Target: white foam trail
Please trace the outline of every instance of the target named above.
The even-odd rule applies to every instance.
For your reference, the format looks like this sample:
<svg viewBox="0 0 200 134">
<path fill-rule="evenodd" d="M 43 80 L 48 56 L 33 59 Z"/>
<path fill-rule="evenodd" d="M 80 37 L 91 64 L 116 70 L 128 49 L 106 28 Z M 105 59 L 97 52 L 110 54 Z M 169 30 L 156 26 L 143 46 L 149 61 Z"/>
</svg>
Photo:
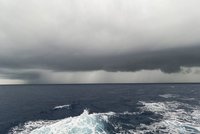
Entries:
<svg viewBox="0 0 200 134">
<path fill-rule="evenodd" d="M 144 105 L 141 109 L 144 111 L 151 111 L 155 113 L 159 114 L 163 116 L 163 120 L 159 122 L 154 123 L 148 126 L 143 124 L 141 124 L 141 126 L 137 128 L 136 133 L 140 133 L 142 134 L 150 132 L 164 133 L 183 134 L 200 134 L 200 108 L 198 107 L 192 107 L 186 104 L 177 102 L 156 102 L 158 103 L 152 102 L 153 103 L 139 102 L 142 103 Z M 178 107 L 183 106 L 194 109 L 191 111 L 187 111 Z"/>
<path fill-rule="evenodd" d="M 161 96 L 159 97 L 166 98 L 173 98 L 180 97 L 178 95 L 170 94 L 163 94 L 158 96 Z"/>
<path fill-rule="evenodd" d="M 66 108 L 70 108 L 71 105 L 59 105 L 61 106 L 56 106 L 53 108 L 54 110 L 59 109 Z"/>
<path fill-rule="evenodd" d="M 133 134 L 139 134 L 154 133 L 161 134 L 165 133 L 178 134 L 200 134 L 200 107 L 174 101 L 168 102 L 147 102 L 141 101 L 142 107 L 140 107 L 141 111 L 139 112 L 132 112 L 116 113 L 112 112 L 104 113 L 96 113 L 90 114 L 86 109 L 81 115 L 74 117 L 69 117 L 61 120 L 51 121 L 42 121 L 28 122 L 21 126 L 15 127 L 11 130 L 10 134 L 109 134 L 109 132 L 106 128 L 107 123 L 112 126 L 117 134 L 126 134 L 124 133 Z M 135 130 L 135 126 L 131 123 L 125 124 L 115 121 L 111 123 L 110 117 L 113 117 L 117 119 L 122 116 L 127 115 L 131 117 L 133 116 L 137 116 L 146 111 L 150 111 L 156 114 L 162 115 L 164 117 L 159 120 L 154 120 L 158 122 L 155 122 L 149 125 L 141 124 Z M 123 125 L 129 126 L 126 131 L 123 126 Z"/>
<path fill-rule="evenodd" d="M 29 134 L 32 130 L 43 127 L 43 126 L 47 126 L 57 122 L 58 121 L 44 121 L 40 120 L 42 121 L 31 121 L 27 122 L 23 125 L 20 125 L 13 128 L 12 129 L 9 133 L 10 134 Z"/>
<path fill-rule="evenodd" d="M 105 125 L 108 120 L 109 116 L 111 116 L 115 114 L 111 112 L 109 113 L 99 113 L 89 114 L 87 110 L 83 110 L 85 111 L 79 116 L 66 118 L 61 120 L 44 122 L 40 121 L 36 122 L 32 122 L 27 124 L 21 129 L 21 131 L 19 127 L 15 127 L 10 133 L 15 134 L 106 134 L 110 133 L 105 129 L 104 123 Z"/>
<path fill-rule="evenodd" d="M 181 97 L 179 95 L 173 94 L 162 94 L 158 96 L 166 99 L 171 98 L 177 98 L 181 100 L 186 100 L 191 101 L 195 100 L 195 98 Z"/>
</svg>

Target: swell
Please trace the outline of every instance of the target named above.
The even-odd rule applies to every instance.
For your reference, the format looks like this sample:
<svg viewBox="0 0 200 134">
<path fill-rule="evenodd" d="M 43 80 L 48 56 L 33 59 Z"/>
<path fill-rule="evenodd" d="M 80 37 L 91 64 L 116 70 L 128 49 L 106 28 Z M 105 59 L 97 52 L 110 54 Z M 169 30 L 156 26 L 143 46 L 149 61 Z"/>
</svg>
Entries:
<svg viewBox="0 0 200 134">
<path fill-rule="evenodd" d="M 23 124 L 15 127 L 10 130 L 9 134 L 63 134 L 61 133 L 70 134 L 112 134 L 116 133 L 123 134 L 123 133 L 130 134 L 136 134 L 140 133 L 141 134 L 156 133 L 161 134 L 165 133 L 182 134 L 191 134 L 195 133 L 196 134 L 200 133 L 200 107 L 179 102 L 175 101 L 155 102 L 151 102 L 139 101 L 138 106 L 139 112 L 130 112 L 126 111 L 122 113 L 106 112 L 108 113 L 91 113 L 90 114 L 88 110 L 84 110 L 82 114 L 78 116 L 72 117 L 68 117 L 60 120 L 56 120 L 44 121 L 45 120 L 37 121 L 30 121 Z M 58 108 L 63 108 L 66 106 L 61 106 Z"/>
</svg>

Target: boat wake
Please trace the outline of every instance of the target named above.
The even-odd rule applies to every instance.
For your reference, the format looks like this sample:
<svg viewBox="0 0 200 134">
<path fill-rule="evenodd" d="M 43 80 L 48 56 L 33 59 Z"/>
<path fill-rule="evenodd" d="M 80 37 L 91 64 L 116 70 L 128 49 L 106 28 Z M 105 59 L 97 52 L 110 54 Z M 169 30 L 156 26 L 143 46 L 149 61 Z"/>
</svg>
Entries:
<svg viewBox="0 0 200 134">
<path fill-rule="evenodd" d="M 108 121 L 108 117 L 112 115 L 113 114 L 112 112 L 108 113 L 96 114 L 97 113 L 91 114 L 89 114 L 88 110 L 84 110 L 84 111 L 80 116 L 74 117 L 69 117 L 61 120 L 51 121 L 44 121 L 28 122 L 26 123 L 22 126 L 14 127 L 10 133 L 15 134 L 64 134 L 62 133 L 69 134 L 106 134 L 109 132 L 105 130 L 105 125 Z"/>
<path fill-rule="evenodd" d="M 159 103 L 151 102 L 153 103 L 139 102 L 141 103 L 145 106 L 141 107 L 141 110 L 146 111 L 150 111 L 163 116 L 162 120 L 158 122 L 153 123 L 150 125 L 140 124 L 142 125 L 136 129 L 139 129 L 135 132 L 140 133 L 150 133 L 148 132 L 156 133 L 160 133 L 160 134 L 164 133 L 183 134 L 200 134 L 200 108 L 196 106 L 191 106 L 187 104 L 173 101 L 175 102 L 157 102 Z"/>
<path fill-rule="evenodd" d="M 111 134 L 115 133 L 122 134 L 145 134 L 154 133 L 161 134 L 165 133 L 182 134 L 200 134 L 200 108 L 197 106 L 192 106 L 188 104 L 175 101 L 157 102 L 149 102 L 139 101 L 138 104 L 138 112 L 132 112 L 116 113 L 112 112 L 104 113 L 91 113 L 90 115 L 88 110 L 84 110 L 84 111 L 81 115 L 74 117 L 68 117 L 64 119 L 60 120 L 48 121 L 30 121 L 22 125 L 17 126 L 11 129 L 9 133 L 12 134 Z"/>
</svg>

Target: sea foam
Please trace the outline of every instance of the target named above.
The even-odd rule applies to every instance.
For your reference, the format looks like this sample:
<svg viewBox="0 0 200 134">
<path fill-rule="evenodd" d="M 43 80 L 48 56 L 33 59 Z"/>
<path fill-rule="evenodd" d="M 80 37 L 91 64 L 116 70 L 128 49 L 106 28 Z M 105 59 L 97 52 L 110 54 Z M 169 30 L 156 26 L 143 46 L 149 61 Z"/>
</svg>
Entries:
<svg viewBox="0 0 200 134">
<path fill-rule="evenodd" d="M 141 134 L 154 133 L 161 134 L 165 133 L 182 134 L 200 134 L 200 106 L 193 106 L 188 104 L 175 101 L 155 102 L 147 102 L 141 101 L 138 102 L 140 111 L 138 112 L 128 112 L 128 111 L 120 113 L 109 112 L 107 113 L 93 113 L 89 114 L 88 110 L 84 110 L 82 114 L 78 116 L 72 117 L 68 117 L 64 119 L 60 120 L 48 121 L 33 121 L 35 122 L 30 121 L 20 126 L 14 127 L 10 132 L 10 134 L 107 134 L 111 133 L 124 134 Z M 129 119 L 137 119 L 137 117 L 141 118 L 144 113 L 148 113 L 149 111 L 157 115 L 161 115 L 161 118 L 158 119 L 154 118 L 150 119 L 153 121 L 149 124 L 146 124 L 138 119 L 133 121 L 139 121 L 137 126 L 134 125 L 134 122 L 125 121 L 126 117 Z M 143 118 L 151 118 L 151 115 Z M 110 127 L 112 129 L 107 129 Z"/>
<path fill-rule="evenodd" d="M 154 123 L 150 125 L 146 125 L 142 124 L 139 126 L 135 132 L 138 133 L 144 134 L 150 132 L 155 132 L 160 134 L 163 133 L 183 134 L 200 134 L 200 108 L 198 107 L 191 106 L 187 104 L 174 101 L 170 102 L 149 102 L 151 103 L 145 102 L 139 102 L 141 103 L 145 106 L 141 107 L 141 110 L 146 111 L 150 111 L 163 116 L 163 118 L 161 121 L 157 122 Z M 183 106 L 188 108 L 188 110 L 182 109 Z"/>
<path fill-rule="evenodd" d="M 66 108 L 69 109 L 71 105 L 67 104 L 69 105 L 64 105 L 56 106 L 53 108 L 54 110 Z"/>
<path fill-rule="evenodd" d="M 99 113 L 89 114 L 88 110 L 84 110 L 84 112 L 79 116 L 74 117 L 70 117 L 60 120 L 55 121 L 51 121 L 43 122 L 45 121 L 30 122 L 21 128 L 21 129 L 18 127 L 13 128 L 12 132 L 9 133 L 16 134 L 108 134 L 109 132 L 105 129 L 105 125 L 108 121 L 109 115 L 110 117 L 113 113 L 112 112 L 108 113 Z"/>
</svg>

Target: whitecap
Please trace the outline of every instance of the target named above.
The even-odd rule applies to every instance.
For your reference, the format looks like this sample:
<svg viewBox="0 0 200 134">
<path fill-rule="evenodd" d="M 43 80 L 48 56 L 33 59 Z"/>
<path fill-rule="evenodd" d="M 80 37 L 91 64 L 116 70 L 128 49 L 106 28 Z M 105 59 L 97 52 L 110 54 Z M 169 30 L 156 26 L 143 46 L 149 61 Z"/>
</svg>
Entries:
<svg viewBox="0 0 200 134">
<path fill-rule="evenodd" d="M 130 112 L 128 111 L 120 113 L 109 112 L 105 113 L 95 113 L 89 114 L 88 110 L 84 110 L 84 111 L 81 115 L 73 117 L 68 117 L 64 119 L 60 120 L 46 121 L 31 121 L 19 126 L 13 128 L 10 132 L 10 134 L 105 134 L 114 133 L 121 134 L 125 133 L 130 134 L 137 134 L 156 133 L 161 134 L 165 133 L 182 134 L 200 134 L 200 107 L 174 101 L 168 102 L 170 101 L 162 102 L 148 102 L 140 101 L 140 112 Z M 139 116 L 140 116 L 147 111 L 163 116 L 157 120 L 152 121 L 150 124 L 142 124 L 142 122 L 137 126 L 135 126 L 130 122 L 125 123 L 119 119 L 133 118 Z M 112 126 L 113 130 L 108 130 L 108 126 Z"/>
<path fill-rule="evenodd" d="M 159 95 L 160 97 L 165 98 L 177 98 L 178 96 L 179 95 L 171 94 L 163 94 Z"/>
<path fill-rule="evenodd" d="M 141 103 L 145 106 L 141 107 L 141 110 L 146 111 L 151 111 L 155 113 L 159 114 L 163 116 L 163 118 L 161 121 L 153 123 L 150 125 L 141 124 L 136 130 L 135 132 L 137 133 L 141 133 L 142 134 L 150 132 L 163 133 L 183 134 L 200 134 L 200 108 L 196 106 L 196 107 L 191 107 L 194 108 L 191 110 L 187 110 L 179 108 L 180 106 L 184 106 L 190 108 L 191 106 L 187 104 L 174 101 L 172 102 L 150 102 L 152 103 L 144 102 L 139 102 Z"/>
<path fill-rule="evenodd" d="M 60 106 L 56 106 L 52 109 L 56 110 L 57 109 L 61 109 L 65 108 L 69 109 L 71 105 L 58 105 Z"/>
<path fill-rule="evenodd" d="M 25 123 L 26 124 L 22 127 L 18 126 L 19 127 L 14 127 L 10 132 L 10 134 L 109 134 L 109 132 L 105 129 L 105 125 L 108 121 L 108 118 L 116 113 L 111 112 L 107 113 L 98 113 L 88 114 L 90 113 L 86 110 L 84 110 L 84 111 L 81 115 L 74 117 L 69 117 L 61 120 L 53 121 L 40 121 Z"/>
</svg>

